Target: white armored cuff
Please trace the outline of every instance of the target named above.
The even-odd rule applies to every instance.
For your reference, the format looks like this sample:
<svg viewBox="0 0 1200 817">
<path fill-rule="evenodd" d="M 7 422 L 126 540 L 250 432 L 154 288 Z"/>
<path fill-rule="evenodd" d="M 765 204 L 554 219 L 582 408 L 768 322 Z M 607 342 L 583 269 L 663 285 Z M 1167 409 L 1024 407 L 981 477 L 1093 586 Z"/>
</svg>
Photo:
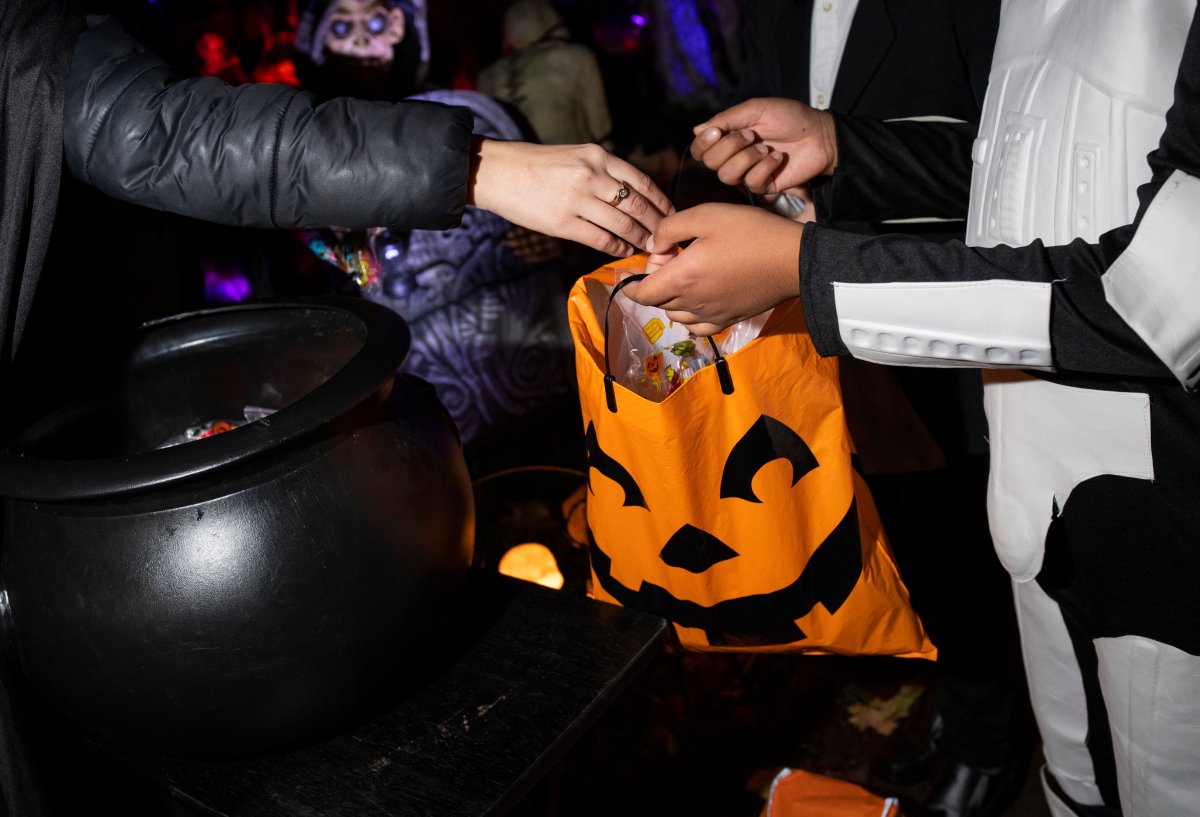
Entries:
<svg viewBox="0 0 1200 817">
<path fill-rule="evenodd" d="M 1130 244 L 1102 277 L 1106 299 L 1113 308 L 1188 389 L 1195 389 L 1200 379 L 1200 222 L 1200 180 L 1177 169 L 1163 185 L 1146 211 Z"/>
<path fill-rule="evenodd" d="M 877 363 L 931 367 L 965 367 L 1051 369 L 1050 322 L 1051 284 L 998 280 L 970 282 L 905 282 L 874 284 L 833 283 L 840 337 L 852 356 Z"/>
</svg>

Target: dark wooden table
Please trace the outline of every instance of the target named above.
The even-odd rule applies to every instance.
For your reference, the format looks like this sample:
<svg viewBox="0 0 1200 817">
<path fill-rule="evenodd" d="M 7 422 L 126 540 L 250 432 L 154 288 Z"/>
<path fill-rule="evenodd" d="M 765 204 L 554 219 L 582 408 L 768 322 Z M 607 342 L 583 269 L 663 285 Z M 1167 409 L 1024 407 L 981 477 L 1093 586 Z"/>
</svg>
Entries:
<svg viewBox="0 0 1200 817">
<path fill-rule="evenodd" d="M 478 627 L 463 650 L 441 667 L 430 681 L 390 711 L 345 734 L 299 750 L 260 759 L 231 762 L 199 762 L 160 757 L 126 757 L 146 779 L 165 787 L 174 803 L 166 813 L 251 817 L 469 817 L 504 814 L 517 804 L 658 651 L 666 639 L 666 622 L 659 618 L 492 574 L 475 575 Z"/>
</svg>

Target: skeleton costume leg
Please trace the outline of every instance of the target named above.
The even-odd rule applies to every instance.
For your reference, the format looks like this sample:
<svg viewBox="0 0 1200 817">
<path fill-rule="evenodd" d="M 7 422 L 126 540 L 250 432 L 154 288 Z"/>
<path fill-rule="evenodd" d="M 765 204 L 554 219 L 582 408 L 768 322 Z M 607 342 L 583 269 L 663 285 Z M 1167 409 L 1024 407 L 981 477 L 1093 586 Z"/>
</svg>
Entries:
<svg viewBox="0 0 1200 817">
<path fill-rule="evenodd" d="M 1101 814 L 1155 817 L 1195 813 L 1200 793 L 1200 610 L 1193 587 L 1200 576 L 1200 549 L 1195 546 L 1200 508 L 1193 487 L 1200 478 L 1200 413 L 1187 393 L 1173 383 L 1151 384 L 1150 394 L 1075 388 L 1039 380 L 1018 381 L 1008 376 L 1004 391 L 988 390 L 988 410 L 994 439 L 1001 439 L 997 464 L 1008 468 L 993 477 L 989 502 L 997 547 L 1016 576 L 1015 591 L 1030 689 L 1047 759 L 1043 780 L 1054 817 Z M 1021 391 L 1020 400 L 1009 400 L 1014 386 Z"/>
<path fill-rule="evenodd" d="M 1200 609 L 1194 584 L 1200 579 L 1200 505 L 1193 487 L 1200 479 L 1200 405 L 1171 380 L 987 373 L 986 400 L 993 454 L 988 513 L 998 554 L 1014 578 L 1027 674 L 1047 760 L 1044 782 L 1055 817 L 1101 814 L 1153 817 L 1198 813 L 1200 791 Z M 1159 143 L 1195 0 L 1133 4 L 1107 0 L 1011 0 L 1004 6 L 975 156 L 968 243 L 979 246 L 1069 243 L 1074 237 L 1094 241 L 1103 231 L 1134 220 L 1137 186 L 1148 180 L 1149 168 L 1141 159 Z M 1195 270 L 1175 275 L 1159 255 L 1147 254 L 1146 264 L 1129 263 L 1107 286 L 1110 298 L 1132 315 L 1149 304 L 1184 302 Z M 1158 345 L 1171 353 L 1163 358 L 1190 372 L 1192 348 L 1176 338 L 1181 321 L 1147 318 L 1145 324 L 1173 329 Z M 1194 207 L 1183 207 L 1184 221 L 1194 225 Z M 1048 329 L 1053 319 L 1047 310 L 1038 317 Z M 1163 232 L 1180 233 L 1167 218 Z M 1168 242 L 1151 237 L 1156 249 Z"/>
<path fill-rule="evenodd" d="M 1160 185 L 1123 254 L 1104 274 L 1104 298 L 1167 369 L 1128 377 L 1116 360 L 1059 372 L 1056 343 L 1070 342 L 1070 322 L 1057 320 L 1081 303 L 1054 300 L 1054 282 L 995 279 L 955 281 L 938 274 L 899 281 L 832 280 L 841 340 L 852 355 L 885 363 L 985 366 L 985 400 L 991 445 L 988 517 L 998 556 L 1014 579 L 1026 669 L 1047 759 L 1043 780 L 1055 815 L 1157 817 L 1200 813 L 1200 524 L 1200 398 L 1183 388 L 1200 384 L 1199 241 L 1195 227 L 1200 195 L 1194 128 L 1175 136 L 1176 174 Z M 981 247 L 1096 243 L 1104 232 L 1136 222 L 1139 187 L 1152 179 L 1147 157 L 1172 130 L 1166 114 L 1175 102 L 1175 82 L 1198 5 L 1195 0 L 1005 0 L 976 143 L 966 244 Z M 1189 82 L 1181 82 L 1183 123 L 1200 106 Z"/>
</svg>

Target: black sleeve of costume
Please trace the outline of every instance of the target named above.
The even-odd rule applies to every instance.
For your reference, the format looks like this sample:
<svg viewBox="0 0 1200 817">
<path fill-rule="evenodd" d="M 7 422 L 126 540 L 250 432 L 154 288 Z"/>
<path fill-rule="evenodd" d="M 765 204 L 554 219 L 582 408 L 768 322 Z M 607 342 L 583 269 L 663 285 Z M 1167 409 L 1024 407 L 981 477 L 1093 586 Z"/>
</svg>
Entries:
<svg viewBox="0 0 1200 817">
<path fill-rule="evenodd" d="M 8 370 L 20 342 L 49 244 L 60 190 L 63 81 L 68 69 L 68 53 L 82 25 L 82 11 L 70 0 L 46 0 L 42 2 L 0 2 L 0 409 L 8 400 Z M 0 757 L 0 785 L 3 781 L 4 760 Z"/>
<path fill-rule="evenodd" d="M 74 53 L 66 92 L 64 137 L 67 165 L 73 174 L 117 199 L 220 223 L 259 227 L 339 226 L 349 228 L 390 227 L 440 229 L 457 225 L 466 201 L 472 116 L 467 109 L 420 102 L 384 103 L 339 98 L 318 106 L 313 96 L 284 85 L 254 84 L 234 87 L 212 77 L 180 79 L 161 57 L 143 48 L 112 18 L 92 18 Z"/>
<path fill-rule="evenodd" d="M 764 74 L 768 67 L 759 42 L 758 28 L 761 24 L 759 18 L 763 0 L 748 0 L 743 5 L 739 23 L 739 35 L 742 54 L 742 63 L 739 75 L 739 83 L 735 93 L 735 100 L 739 102 L 746 99 L 771 95 L 767 81 Z"/>
<path fill-rule="evenodd" d="M 809 40 L 811 36 L 812 0 L 747 0 L 743 6 L 740 21 L 740 36 L 742 59 L 735 99 L 739 101 L 757 97 L 784 97 L 808 102 L 809 88 Z"/>
<path fill-rule="evenodd" d="M 839 165 L 834 175 L 814 186 L 813 196 L 822 222 L 867 221 L 920 217 L 963 218 L 968 208 L 971 172 L 971 148 L 979 127 L 974 123 L 882 121 L 834 114 Z"/>
<path fill-rule="evenodd" d="M 1107 305 L 1100 278 L 1128 245 L 1143 214 L 1166 179 L 1177 169 L 1200 178 L 1200 15 L 1193 19 L 1178 74 L 1174 103 L 1166 118 L 1166 127 L 1158 148 L 1149 157 L 1153 180 L 1139 189 L 1140 208 L 1134 223 L 1106 232 L 1095 246 L 1079 240 L 1064 246 L 1046 247 L 1039 241 L 1025 247 L 972 248 L 960 242 L 937 244 L 900 236 L 863 237 L 807 224 L 800 252 L 801 288 L 812 338 L 822 354 L 843 354 L 848 351 L 840 339 L 832 283 L 877 283 L 889 281 L 969 281 L 1002 279 L 1052 283 L 1051 339 L 1055 365 L 1062 371 L 1137 377 L 1173 377 L 1169 370 L 1122 319 Z M 916 176 L 926 173 L 918 166 Z"/>
</svg>

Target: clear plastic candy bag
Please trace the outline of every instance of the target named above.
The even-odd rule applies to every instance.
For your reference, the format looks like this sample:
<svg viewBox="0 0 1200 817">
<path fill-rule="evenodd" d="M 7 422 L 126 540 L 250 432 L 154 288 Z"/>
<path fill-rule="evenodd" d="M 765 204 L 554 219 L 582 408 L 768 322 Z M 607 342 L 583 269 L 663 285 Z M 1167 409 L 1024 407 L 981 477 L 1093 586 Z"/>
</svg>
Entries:
<svg viewBox="0 0 1200 817">
<path fill-rule="evenodd" d="M 617 354 L 612 367 L 613 373 L 619 383 L 644 398 L 656 402 L 663 401 L 695 374 L 713 363 L 715 357 L 712 343 L 716 343 L 722 355 L 732 354 L 758 336 L 770 315 L 770 310 L 726 328 L 711 338 L 694 336 L 682 325 L 669 320 L 664 309 L 637 304 L 619 291 L 612 302 L 613 311 L 621 317 L 610 322 L 611 343 Z"/>
</svg>

